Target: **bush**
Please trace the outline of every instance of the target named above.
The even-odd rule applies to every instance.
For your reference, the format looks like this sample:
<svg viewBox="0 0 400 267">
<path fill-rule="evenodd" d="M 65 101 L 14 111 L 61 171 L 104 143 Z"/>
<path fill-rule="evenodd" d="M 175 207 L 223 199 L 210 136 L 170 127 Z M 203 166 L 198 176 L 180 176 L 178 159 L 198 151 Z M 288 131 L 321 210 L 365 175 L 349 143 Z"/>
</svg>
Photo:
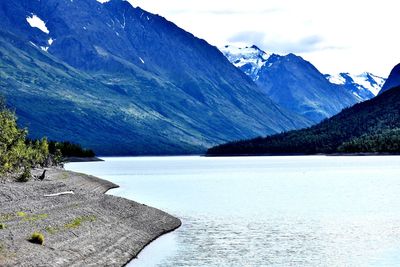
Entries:
<svg viewBox="0 0 400 267">
<path fill-rule="evenodd" d="M 4 223 L 0 223 L 0 230 L 2 230 L 6 229 L 6 225 Z"/>
<path fill-rule="evenodd" d="M 6 107 L 4 99 L 0 97 L 0 176 L 5 174 L 22 172 L 20 171 L 23 170 L 21 177 L 16 178 L 21 182 L 25 182 L 29 180 L 30 176 L 29 168 L 38 167 L 47 167 L 60 164 L 63 157 L 95 157 L 94 151 L 83 148 L 78 144 L 74 144 L 69 142 L 49 142 L 45 137 L 40 140 L 30 140 L 26 138 L 28 133 L 27 129 L 22 129 L 18 128 L 16 115 Z"/>
<path fill-rule="evenodd" d="M 17 182 L 28 182 L 30 180 L 31 176 L 31 172 L 30 168 L 26 167 L 25 167 L 21 175 L 17 178 Z"/>
<path fill-rule="evenodd" d="M 29 240 L 30 242 L 35 244 L 44 245 L 44 235 L 38 232 L 34 232 L 30 238 Z"/>
<path fill-rule="evenodd" d="M 17 118 L 14 112 L 7 109 L 4 101 L 0 96 L 0 175 L 13 172 L 17 172 L 24 168 L 23 176 L 24 174 L 26 176 L 20 178 L 28 178 L 26 168 L 34 167 L 38 165 L 43 166 L 46 162 L 49 156 L 49 149 L 47 139 L 43 139 L 39 141 L 31 142 L 27 142 L 26 137 L 28 133 L 26 129 L 20 129 L 17 125 Z"/>
</svg>

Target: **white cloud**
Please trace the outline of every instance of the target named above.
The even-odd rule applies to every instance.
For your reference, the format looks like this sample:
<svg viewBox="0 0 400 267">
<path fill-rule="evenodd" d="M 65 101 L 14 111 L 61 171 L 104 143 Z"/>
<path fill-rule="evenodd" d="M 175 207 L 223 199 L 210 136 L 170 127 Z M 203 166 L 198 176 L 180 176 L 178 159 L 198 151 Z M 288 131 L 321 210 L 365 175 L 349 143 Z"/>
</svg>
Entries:
<svg viewBox="0 0 400 267">
<path fill-rule="evenodd" d="M 245 33 L 249 34 L 248 44 L 255 44 L 269 52 L 282 53 L 294 52 L 302 56 L 316 65 L 321 71 L 326 73 L 349 72 L 360 73 L 364 71 L 370 71 L 380 75 L 386 76 L 394 65 L 400 62 L 400 39 L 397 32 L 397 14 L 400 9 L 400 2 L 393 0 L 372 1 L 338 0 L 334 1 L 308 0 L 299 1 L 295 0 L 205 0 L 201 1 L 189 0 L 171 0 L 167 1 L 151 0 L 130 0 L 134 5 L 138 5 L 149 12 L 157 13 L 176 23 L 177 25 L 214 45 L 220 46 L 230 43 L 242 44 L 246 42 Z"/>
</svg>

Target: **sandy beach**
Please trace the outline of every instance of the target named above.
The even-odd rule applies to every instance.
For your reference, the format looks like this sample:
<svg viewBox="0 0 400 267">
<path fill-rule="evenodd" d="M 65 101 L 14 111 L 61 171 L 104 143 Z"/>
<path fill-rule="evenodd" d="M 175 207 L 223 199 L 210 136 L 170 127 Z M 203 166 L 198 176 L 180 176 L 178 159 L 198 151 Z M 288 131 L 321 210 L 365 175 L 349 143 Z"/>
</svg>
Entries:
<svg viewBox="0 0 400 267">
<path fill-rule="evenodd" d="M 4 182 L 0 184 L 0 266 L 123 266 L 136 257 L 141 250 L 152 241 L 161 235 L 174 230 L 181 225 L 180 220 L 162 211 L 126 199 L 104 194 L 109 190 L 119 186 L 108 181 L 91 176 L 67 171 L 60 169 L 47 169 L 46 178 L 42 181 L 34 179 L 26 183 Z M 35 244 L 27 241 L 35 231 L 44 234 L 44 245 Z M 33 170 L 33 175 L 39 176 L 44 170 Z"/>
</svg>

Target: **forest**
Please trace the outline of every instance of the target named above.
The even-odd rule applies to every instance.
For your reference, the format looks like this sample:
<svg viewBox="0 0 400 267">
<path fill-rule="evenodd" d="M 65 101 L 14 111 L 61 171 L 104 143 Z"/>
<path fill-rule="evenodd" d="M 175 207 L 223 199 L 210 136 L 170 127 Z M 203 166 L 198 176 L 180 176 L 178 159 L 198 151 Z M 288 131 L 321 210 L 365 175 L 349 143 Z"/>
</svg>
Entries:
<svg viewBox="0 0 400 267">
<path fill-rule="evenodd" d="M 211 156 L 226 155 L 252 155 L 275 154 L 321 154 L 344 153 L 400 153 L 399 141 L 400 139 L 400 87 L 396 87 L 372 99 L 345 109 L 341 112 L 331 118 L 325 120 L 314 126 L 308 128 L 286 132 L 279 134 L 247 140 L 236 141 L 216 146 L 207 150 L 207 155 Z"/>
</svg>

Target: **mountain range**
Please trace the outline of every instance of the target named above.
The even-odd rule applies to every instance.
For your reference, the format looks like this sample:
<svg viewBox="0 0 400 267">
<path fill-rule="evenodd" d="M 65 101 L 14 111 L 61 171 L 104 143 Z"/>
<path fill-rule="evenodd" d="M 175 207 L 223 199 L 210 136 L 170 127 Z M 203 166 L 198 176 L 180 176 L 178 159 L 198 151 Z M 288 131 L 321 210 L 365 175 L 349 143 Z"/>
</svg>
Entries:
<svg viewBox="0 0 400 267">
<path fill-rule="evenodd" d="M 181 29 L 164 18 L 134 7 L 124 0 L 114 0 L 102 3 L 97 1 L 47 0 L 0 1 L 0 90 L 17 114 L 21 125 L 29 127 L 31 138 L 46 136 L 53 140 L 66 140 L 79 143 L 94 150 L 101 155 L 183 154 L 203 152 L 209 146 L 228 141 L 281 132 L 311 125 L 310 117 L 321 119 L 356 101 L 351 94 L 338 94 L 339 90 L 334 85 L 328 95 L 333 97 L 327 113 L 322 107 L 319 116 L 304 116 L 286 105 L 280 105 L 273 101 L 273 89 L 260 88 L 246 75 L 231 64 L 217 48 Z M 335 100 L 343 96 L 340 104 Z"/>
<path fill-rule="evenodd" d="M 334 76 L 330 75 L 324 75 L 314 66 L 309 62 L 300 57 L 293 54 L 283 55 L 279 55 L 265 52 L 256 46 L 244 47 L 243 48 L 227 45 L 220 49 L 232 64 L 236 66 L 252 79 L 261 88 L 278 104 L 301 115 L 315 123 L 332 116 L 338 113 L 344 108 L 348 107 L 356 103 L 370 99 L 377 94 L 385 81 L 385 79 L 369 73 L 364 73 L 360 75 L 352 75 L 347 73 L 343 73 Z"/>
</svg>

